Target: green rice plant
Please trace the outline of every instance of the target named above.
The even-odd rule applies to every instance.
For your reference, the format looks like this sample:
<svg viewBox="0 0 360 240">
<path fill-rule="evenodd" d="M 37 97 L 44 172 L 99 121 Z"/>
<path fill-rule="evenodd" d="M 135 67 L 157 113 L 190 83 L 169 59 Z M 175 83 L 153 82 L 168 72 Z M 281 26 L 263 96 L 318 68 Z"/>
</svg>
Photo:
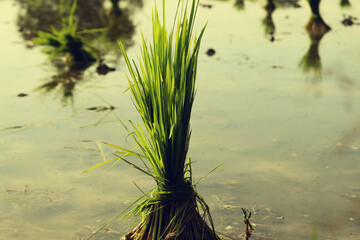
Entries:
<svg viewBox="0 0 360 240">
<path fill-rule="evenodd" d="M 65 56 L 68 64 L 73 68 L 85 68 L 89 66 L 97 60 L 92 52 L 95 52 L 95 47 L 91 43 L 81 36 L 82 34 L 95 32 L 102 31 L 101 29 L 85 30 L 80 32 L 77 31 L 77 23 L 74 19 L 74 15 L 76 7 L 77 1 L 75 0 L 71 8 L 70 15 L 68 19 L 62 19 L 62 28 L 58 30 L 51 26 L 51 32 L 44 32 L 40 31 L 37 38 L 33 39 L 33 42 L 38 45 L 43 45 L 51 47 L 45 50 L 54 58 L 61 56 Z"/>
<path fill-rule="evenodd" d="M 191 113 L 195 95 L 195 88 L 198 58 L 201 40 L 204 33 L 205 26 L 197 38 L 193 33 L 196 13 L 199 5 L 199 0 L 193 0 L 189 12 L 186 4 L 183 8 L 182 15 L 178 16 L 180 5 L 179 1 L 173 26 L 169 34 L 165 27 L 165 0 L 163 0 L 163 18 L 161 23 L 156 6 L 152 16 L 153 36 L 151 44 L 142 36 L 141 56 L 138 64 L 130 61 L 122 44 L 119 44 L 129 70 L 128 79 L 133 100 L 137 110 L 141 116 L 144 127 L 130 121 L 131 130 L 121 121 L 136 145 L 133 149 L 127 149 L 111 144 L 107 144 L 118 149 L 116 153 L 117 158 L 109 160 L 94 167 L 113 161 L 117 162 L 122 160 L 155 180 L 157 186 L 135 202 L 136 206 L 122 217 L 141 216 L 141 223 L 124 237 L 129 240 L 148 239 L 157 240 L 162 239 L 195 240 L 199 239 L 210 240 L 217 240 L 221 238 L 216 234 L 208 206 L 200 195 L 196 191 L 192 176 L 192 162 L 187 157 L 191 133 L 190 122 Z M 141 158 L 143 166 L 138 166 L 125 157 L 134 156 Z"/>
<path fill-rule="evenodd" d="M 210 215 L 208 206 L 196 191 L 192 180 L 191 159 L 186 162 L 191 133 L 190 124 L 191 113 L 195 95 L 195 87 L 198 55 L 201 41 L 205 28 L 203 28 L 198 38 L 194 37 L 192 33 L 199 1 L 193 0 L 189 17 L 186 10 L 177 23 L 177 28 L 173 28 L 168 35 L 165 26 L 165 0 L 163 0 L 163 22 L 161 22 L 156 9 L 153 15 L 153 40 L 151 45 L 143 38 L 142 45 L 142 56 L 139 60 L 140 66 L 131 63 L 122 45 L 121 49 L 127 64 L 130 74 L 129 80 L 130 88 L 137 109 L 141 116 L 146 130 L 147 138 L 141 126 L 132 124 L 136 135 L 132 137 L 142 154 L 137 156 L 147 159 L 148 165 L 144 161 L 145 169 L 135 167 L 155 179 L 157 186 L 146 199 L 133 209 L 132 213 L 142 215 L 142 221 L 135 229 L 126 235 L 126 239 L 219 239 L 215 232 Z M 123 154 L 131 154 L 133 150 L 127 150 Z M 206 221 L 207 216 L 211 227 Z"/>
<path fill-rule="evenodd" d="M 250 239 L 251 235 L 252 237 L 252 231 L 253 233 L 254 229 L 251 223 L 250 224 L 251 212 L 243 208 L 241 208 L 241 209 L 243 213 L 244 221 L 245 227 L 246 225 L 245 234 L 245 238 L 246 240 Z"/>
</svg>

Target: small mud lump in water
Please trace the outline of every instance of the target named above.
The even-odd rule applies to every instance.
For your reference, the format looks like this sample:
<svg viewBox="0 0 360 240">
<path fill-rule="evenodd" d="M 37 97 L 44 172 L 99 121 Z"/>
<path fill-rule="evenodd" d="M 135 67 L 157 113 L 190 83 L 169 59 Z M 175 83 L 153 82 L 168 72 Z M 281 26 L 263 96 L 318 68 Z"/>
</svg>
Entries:
<svg viewBox="0 0 360 240">
<path fill-rule="evenodd" d="M 270 32 L 269 40 L 270 42 L 274 42 L 275 41 L 274 32 Z"/>
<path fill-rule="evenodd" d="M 109 67 L 104 63 L 103 62 L 102 58 L 99 62 L 98 67 L 97 65 L 96 72 L 100 75 L 105 75 L 109 72 L 115 71 L 117 69 L 110 67 Z"/>
<path fill-rule="evenodd" d="M 213 5 L 209 4 L 201 4 L 199 5 L 205 8 L 210 8 L 208 9 L 212 8 Z"/>
<path fill-rule="evenodd" d="M 215 50 L 211 48 L 209 49 L 208 49 L 206 53 L 208 56 L 212 56 L 215 55 Z"/>
<path fill-rule="evenodd" d="M 342 22 L 341 23 L 345 26 L 352 26 L 354 23 L 355 25 L 354 20 L 357 20 L 357 18 L 349 15 L 348 17 L 344 16 L 344 18 Z"/>
</svg>

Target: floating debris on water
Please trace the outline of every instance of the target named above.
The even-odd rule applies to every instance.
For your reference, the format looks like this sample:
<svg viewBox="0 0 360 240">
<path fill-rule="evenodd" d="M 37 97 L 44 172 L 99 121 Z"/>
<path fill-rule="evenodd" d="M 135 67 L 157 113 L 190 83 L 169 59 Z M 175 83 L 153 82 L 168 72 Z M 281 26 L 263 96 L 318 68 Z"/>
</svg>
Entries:
<svg viewBox="0 0 360 240">
<path fill-rule="evenodd" d="M 237 209 L 241 207 L 233 205 L 227 204 L 223 206 L 225 207 L 223 208 L 230 209 Z"/>
<path fill-rule="evenodd" d="M 283 69 L 285 67 L 283 66 L 279 66 L 273 65 L 272 68 L 277 69 Z"/>
<path fill-rule="evenodd" d="M 344 19 L 340 22 L 345 26 L 351 26 L 355 24 L 359 25 L 359 23 L 355 23 L 354 21 L 358 19 L 357 18 L 350 15 L 346 17 L 344 14 Z"/>
<path fill-rule="evenodd" d="M 229 225 L 225 227 L 225 231 L 226 229 L 228 231 L 233 229 L 234 228 L 230 225 Z"/>
<path fill-rule="evenodd" d="M 12 131 L 24 130 L 36 127 L 39 125 L 36 124 L 31 124 L 27 125 L 18 125 L 2 128 L 0 128 L 0 131 L 10 131 L 14 130 Z"/>
<path fill-rule="evenodd" d="M 25 97 L 29 95 L 25 93 L 24 93 L 20 93 L 16 96 L 21 97 Z"/>
<path fill-rule="evenodd" d="M 108 74 L 108 73 L 116 70 L 115 68 L 109 67 L 104 63 L 103 62 L 102 58 L 99 62 L 98 67 L 97 65 L 96 72 L 100 75 L 104 75 Z"/>
<path fill-rule="evenodd" d="M 209 49 L 208 49 L 206 53 L 208 56 L 212 56 L 215 55 L 215 50 L 211 48 Z"/>
<path fill-rule="evenodd" d="M 114 110 L 115 108 L 115 107 L 111 105 L 109 106 L 103 106 L 93 107 L 87 108 L 87 110 L 101 112 L 99 111 Z"/>
<path fill-rule="evenodd" d="M 273 34 L 270 34 L 269 40 L 270 42 L 274 42 L 275 40 L 275 38 Z"/>
<path fill-rule="evenodd" d="M 14 126 L 10 127 L 7 127 L 0 130 L 6 130 L 19 129 L 24 127 L 22 126 Z"/>
<path fill-rule="evenodd" d="M 301 8 L 301 4 L 300 6 L 297 2 L 294 2 L 293 5 L 294 8 Z"/>
<path fill-rule="evenodd" d="M 205 8 L 210 8 L 208 9 L 212 8 L 213 5 L 211 4 L 201 4 L 199 5 Z"/>
</svg>

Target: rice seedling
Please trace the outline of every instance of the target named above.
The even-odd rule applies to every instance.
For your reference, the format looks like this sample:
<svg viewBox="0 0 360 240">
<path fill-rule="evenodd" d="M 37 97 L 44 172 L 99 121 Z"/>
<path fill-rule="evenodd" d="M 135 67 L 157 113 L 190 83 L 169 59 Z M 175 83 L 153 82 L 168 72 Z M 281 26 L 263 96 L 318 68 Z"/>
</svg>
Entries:
<svg viewBox="0 0 360 240">
<path fill-rule="evenodd" d="M 245 234 L 244 232 L 245 236 L 246 240 L 247 240 L 251 237 L 252 233 L 254 230 L 254 229 L 251 223 L 250 224 L 251 212 L 243 208 L 241 208 L 241 209 L 243 213 L 244 221 L 245 227 L 246 225 Z"/>
<path fill-rule="evenodd" d="M 153 15 L 153 42 L 149 45 L 143 37 L 142 56 L 140 60 L 140 67 L 132 65 L 122 45 L 120 45 L 130 73 L 129 82 L 132 95 L 137 109 L 141 116 L 147 133 L 148 139 L 140 126 L 132 124 L 136 137 L 132 137 L 142 153 L 139 157 L 147 159 L 151 167 L 145 163 L 145 169 L 135 167 L 155 179 L 157 186 L 146 199 L 133 209 L 132 214 L 138 214 L 142 216 L 142 221 L 136 228 L 126 235 L 126 239 L 220 239 L 215 232 L 210 215 L 209 208 L 203 199 L 196 191 L 192 179 L 191 160 L 186 161 L 191 132 L 190 125 L 190 117 L 195 94 L 195 87 L 198 55 L 201 41 L 205 28 L 203 28 L 198 38 L 193 38 L 194 23 L 199 1 L 193 0 L 189 18 L 186 9 L 181 19 L 178 19 L 176 30 L 173 28 L 168 36 L 165 26 L 165 0 L 163 0 L 163 22 L 161 22 L 156 9 Z M 126 150 L 123 154 L 132 154 L 133 150 Z M 210 226 L 206 221 L 208 217 Z"/>
<path fill-rule="evenodd" d="M 86 68 L 96 61 L 93 53 L 96 49 L 91 43 L 80 35 L 87 33 L 92 33 L 102 31 L 102 29 L 95 29 L 91 30 L 77 31 L 77 23 L 74 18 L 74 15 L 76 8 L 77 1 L 75 0 L 71 8 L 70 15 L 67 19 L 62 19 L 62 28 L 58 30 L 53 27 L 51 28 L 51 32 L 44 32 L 40 31 L 37 38 L 33 39 L 34 44 L 48 46 L 51 48 L 44 50 L 49 53 L 52 58 L 55 58 L 59 56 L 65 56 L 67 64 L 73 69 L 84 69 Z"/>
<path fill-rule="evenodd" d="M 142 36 L 141 57 L 138 64 L 130 61 L 122 44 L 119 44 L 129 71 L 128 79 L 133 100 L 137 110 L 141 116 L 144 127 L 129 121 L 132 131 L 121 121 L 136 145 L 133 149 L 127 149 L 111 144 L 107 144 L 118 149 L 115 159 L 111 159 L 92 168 L 114 161 L 116 163 L 121 160 L 154 179 L 156 187 L 134 202 L 135 206 L 122 217 L 141 216 L 140 224 L 124 236 L 126 240 L 154 239 L 169 239 L 188 240 L 192 239 L 217 240 L 221 238 L 216 234 L 208 206 L 196 190 L 196 185 L 199 181 L 194 183 L 192 176 L 192 162 L 187 157 L 191 134 L 190 121 L 191 113 L 195 95 L 195 88 L 199 50 L 205 27 L 201 31 L 197 38 L 193 33 L 195 18 L 199 4 L 199 0 L 193 0 L 189 10 L 186 5 L 182 5 L 181 17 L 178 15 L 181 4 L 179 0 L 173 27 L 168 34 L 165 25 L 165 0 L 163 0 L 163 18 L 161 23 L 156 6 L 152 16 L 153 36 L 151 44 Z M 139 166 L 125 158 L 131 156 L 139 157 L 144 166 Z"/>
</svg>

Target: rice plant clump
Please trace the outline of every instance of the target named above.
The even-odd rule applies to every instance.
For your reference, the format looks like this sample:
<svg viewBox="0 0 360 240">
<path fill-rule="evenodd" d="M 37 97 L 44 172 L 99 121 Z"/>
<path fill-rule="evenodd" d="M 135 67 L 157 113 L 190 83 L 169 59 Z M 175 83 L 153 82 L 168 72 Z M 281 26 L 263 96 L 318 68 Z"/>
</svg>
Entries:
<svg viewBox="0 0 360 240">
<path fill-rule="evenodd" d="M 129 240 L 146 239 L 165 239 L 194 240 L 198 239 L 211 240 L 221 239 L 215 232 L 207 204 L 197 192 L 192 179 L 191 162 L 187 157 L 191 133 L 190 122 L 191 113 L 195 95 L 195 87 L 198 55 L 201 41 L 205 28 L 203 28 L 198 37 L 193 36 L 194 23 L 199 1 L 193 0 L 189 12 L 184 5 L 181 16 L 176 15 L 175 19 L 176 23 L 168 34 L 165 25 L 165 0 L 163 0 L 163 18 L 161 23 L 156 6 L 152 17 L 153 33 L 152 43 L 148 43 L 143 36 L 139 64 L 131 63 L 122 45 L 120 46 L 129 70 L 128 80 L 134 103 L 141 116 L 146 133 L 140 125 L 135 125 L 130 121 L 133 128 L 134 134 L 130 134 L 140 152 L 119 147 L 117 162 L 123 160 L 154 179 L 157 185 L 149 194 L 144 194 L 142 201 L 127 214 L 142 217 L 139 225 L 125 236 Z M 124 158 L 126 156 L 139 156 L 143 161 L 144 167 L 137 166 Z M 179 0 L 177 14 L 180 5 Z"/>
</svg>

